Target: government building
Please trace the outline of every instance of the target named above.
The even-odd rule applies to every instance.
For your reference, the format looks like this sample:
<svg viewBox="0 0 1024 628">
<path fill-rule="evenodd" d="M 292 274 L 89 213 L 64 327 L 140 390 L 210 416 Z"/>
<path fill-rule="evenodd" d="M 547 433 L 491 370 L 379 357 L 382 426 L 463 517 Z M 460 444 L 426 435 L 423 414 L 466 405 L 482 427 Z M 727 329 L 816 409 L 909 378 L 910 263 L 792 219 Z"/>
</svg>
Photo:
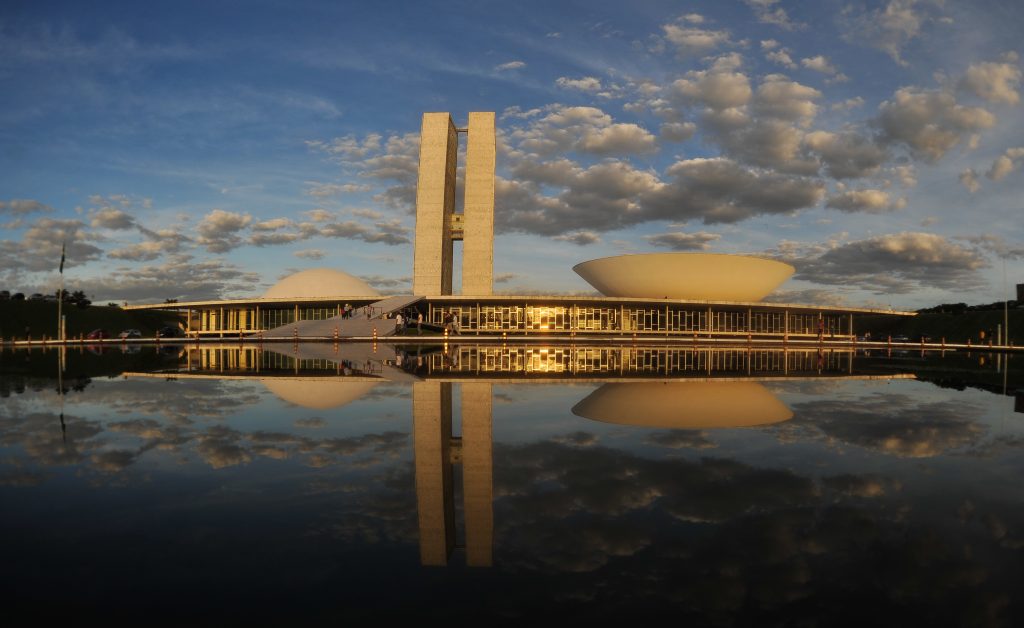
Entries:
<svg viewBox="0 0 1024 628">
<path fill-rule="evenodd" d="M 573 269 L 596 290 L 594 296 L 494 295 L 493 288 L 495 172 L 496 148 L 494 112 L 472 112 L 465 128 L 456 127 L 449 113 L 424 113 L 422 121 L 417 189 L 412 295 L 384 296 L 356 277 L 335 269 L 309 269 L 283 279 L 258 298 L 129 306 L 125 309 L 175 309 L 181 314 L 181 326 L 188 337 L 339 338 L 390 336 L 398 332 L 393 314 L 422 315 L 426 331 L 447 328 L 462 335 L 514 337 L 537 336 L 612 336 L 762 340 L 854 339 L 856 314 L 910 315 L 914 313 L 816 305 L 766 303 L 762 300 L 793 274 L 794 267 L 774 260 L 740 255 L 693 253 L 657 253 L 616 256 L 581 262 Z M 465 140 L 465 176 L 462 212 L 456 210 L 456 176 L 460 141 Z M 453 286 L 454 246 L 462 246 L 462 286 Z"/>
</svg>

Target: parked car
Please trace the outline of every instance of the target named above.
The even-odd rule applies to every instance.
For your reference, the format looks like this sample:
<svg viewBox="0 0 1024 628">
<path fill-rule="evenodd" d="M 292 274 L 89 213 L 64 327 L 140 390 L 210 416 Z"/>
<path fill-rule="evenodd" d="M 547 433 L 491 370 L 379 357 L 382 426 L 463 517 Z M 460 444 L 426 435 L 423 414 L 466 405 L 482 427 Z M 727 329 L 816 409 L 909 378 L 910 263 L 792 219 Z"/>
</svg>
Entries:
<svg viewBox="0 0 1024 628">
<path fill-rule="evenodd" d="M 904 335 L 895 335 L 891 337 L 892 342 L 910 342 L 910 338 L 908 336 Z"/>
<path fill-rule="evenodd" d="M 22 301 L 26 300 L 25 299 L 25 295 L 23 293 L 17 292 L 18 293 L 14 293 L 11 297 L 11 300 Z"/>
<path fill-rule="evenodd" d="M 136 329 L 126 329 L 119 333 L 118 338 L 122 339 L 141 338 L 142 336 L 141 332 Z"/>
<path fill-rule="evenodd" d="M 28 300 L 33 301 L 40 301 L 44 300 L 44 295 L 40 293 L 33 293 L 32 295 L 28 297 Z"/>
<path fill-rule="evenodd" d="M 87 339 L 93 340 L 98 339 L 103 339 L 110 338 L 110 334 L 105 329 L 99 328 L 92 331 L 87 335 Z"/>
<path fill-rule="evenodd" d="M 10 292 L 7 290 L 0 290 L 0 300 L 8 300 L 12 297 L 11 296 Z"/>
<path fill-rule="evenodd" d="M 178 328 L 171 326 L 165 326 L 157 330 L 156 336 L 160 338 L 174 338 L 179 336 L 179 332 Z"/>
</svg>

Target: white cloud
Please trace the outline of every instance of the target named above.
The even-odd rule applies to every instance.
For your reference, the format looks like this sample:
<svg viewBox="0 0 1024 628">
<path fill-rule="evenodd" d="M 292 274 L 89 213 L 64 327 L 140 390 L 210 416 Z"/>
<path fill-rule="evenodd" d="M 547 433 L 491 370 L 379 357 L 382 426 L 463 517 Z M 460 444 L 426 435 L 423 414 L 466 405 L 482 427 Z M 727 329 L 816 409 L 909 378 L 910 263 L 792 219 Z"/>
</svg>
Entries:
<svg viewBox="0 0 1024 628">
<path fill-rule="evenodd" d="M 1015 170 L 1019 166 L 1022 159 L 1024 159 L 1024 147 L 1008 148 L 1004 153 L 995 159 L 989 169 L 986 173 L 986 177 L 994 181 L 998 181 Z"/>
<path fill-rule="evenodd" d="M 801 246 L 794 243 L 785 243 L 776 250 L 776 257 L 794 265 L 798 269 L 793 278 L 819 284 L 858 287 L 880 294 L 903 294 L 919 289 L 943 289 L 963 291 L 978 287 L 982 282 L 977 271 L 989 265 L 985 257 L 975 250 L 955 243 L 940 235 L 920 232 L 902 232 L 849 242 L 831 242 L 826 245 Z"/>
<path fill-rule="evenodd" d="M 974 169 L 968 168 L 961 172 L 958 178 L 960 183 L 970 192 L 973 193 L 977 192 L 980 188 L 980 183 L 978 178 L 978 174 Z"/>
<path fill-rule="evenodd" d="M 165 250 L 163 244 L 157 241 L 147 241 L 108 251 L 107 256 L 113 259 L 120 259 L 132 261 L 152 261 L 164 254 Z"/>
<path fill-rule="evenodd" d="M 354 216 L 366 218 L 373 220 L 380 220 L 384 215 L 379 211 L 367 208 L 356 208 L 349 211 Z"/>
<path fill-rule="evenodd" d="M 61 256 L 62 246 L 67 243 L 65 269 L 99 259 L 102 255 L 102 250 L 91 242 L 99 241 L 99 237 L 87 231 L 82 221 L 70 219 L 55 219 L 43 217 L 32 223 L 19 240 L 8 240 L 0 241 L 0 273 L 12 273 L 20 271 L 57 271 Z"/>
<path fill-rule="evenodd" d="M 903 186 L 907 188 L 911 188 L 917 185 L 916 171 L 913 165 L 904 165 L 900 166 L 896 166 L 892 168 L 893 173 Z"/>
<path fill-rule="evenodd" d="M 306 249 L 302 250 L 293 251 L 293 255 L 301 259 L 305 259 L 320 260 L 326 256 L 326 252 L 320 249 Z"/>
<path fill-rule="evenodd" d="M 548 108 L 544 116 L 532 120 L 524 127 L 513 130 L 506 135 L 506 139 L 516 150 L 541 155 L 548 155 L 567 152 L 572 150 L 600 155 L 637 154 L 650 153 L 657 150 L 656 138 L 641 126 L 630 123 L 615 123 L 611 117 L 600 109 L 592 107 L 570 107 L 555 105 Z"/>
<path fill-rule="evenodd" d="M 667 169 L 666 173 L 673 181 L 654 190 L 644 202 L 649 216 L 672 220 L 700 219 L 707 223 L 733 223 L 761 214 L 786 214 L 815 205 L 824 197 L 825 190 L 822 183 L 813 179 L 789 176 L 758 169 L 747 168 L 727 158 L 691 159 L 678 162 Z"/>
<path fill-rule="evenodd" d="M 865 103 L 864 98 L 857 96 L 839 102 L 833 103 L 830 108 L 835 111 L 842 111 L 862 107 Z"/>
<path fill-rule="evenodd" d="M 592 129 L 581 139 L 577 146 L 582 151 L 599 155 L 641 154 L 655 152 L 657 148 L 655 137 L 640 126 L 630 123 L 618 123 L 602 128 Z"/>
<path fill-rule="evenodd" d="M 936 4 L 915 0 L 889 0 L 884 7 L 860 13 L 848 8 L 843 14 L 846 19 L 847 31 L 844 35 L 845 39 L 853 43 L 862 43 L 886 52 L 896 62 L 902 65 L 907 65 L 901 56 L 904 47 L 920 34 L 925 23 L 933 19 L 933 10 Z"/>
<path fill-rule="evenodd" d="M 260 231 L 252 234 L 249 240 L 250 244 L 259 247 L 289 244 L 304 239 L 304 235 L 300 233 L 288 232 L 274 232 Z"/>
<path fill-rule="evenodd" d="M 316 208 L 302 213 L 314 222 L 326 222 L 334 219 L 335 215 L 324 209 L 320 208 Z"/>
<path fill-rule="evenodd" d="M 335 138 L 329 141 L 309 140 L 304 143 L 311 149 L 321 151 L 344 160 L 356 160 L 364 158 L 370 154 L 380 150 L 382 137 L 380 134 L 370 133 L 360 142 L 355 136 L 349 135 Z"/>
<path fill-rule="evenodd" d="M 782 48 L 784 49 L 768 50 L 765 54 L 765 58 L 788 69 L 795 69 L 799 66 L 792 58 L 791 53 L 788 49 Z"/>
<path fill-rule="evenodd" d="M 227 252 L 239 246 L 243 240 L 237 234 L 246 228 L 252 221 L 252 217 L 248 214 L 230 212 L 220 209 L 214 209 L 203 217 L 196 229 L 198 236 L 196 240 L 199 244 L 206 247 L 208 251 L 215 253 Z"/>
<path fill-rule="evenodd" d="M 882 148 L 878 146 L 868 137 L 849 131 L 838 133 L 823 131 L 815 131 L 806 134 L 803 139 L 804 146 L 820 155 L 827 173 L 834 178 L 840 179 L 862 177 L 874 174 L 887 159 L 889 154 Z"/>
<path fill-rule="evenodd" d="M 752 119 L 745 118 L 734 121 L 729 120 L 724 124 L 710 116 L 705 116 L 706 131 L 722 148 L 725 154 L 744 163 L 783 172 L 809 175 L 818 173 L 819 165 L 816 160 L 807 158 L 801 153 L 802 131 L 789 122 L 768 117 Z"/>
<path fill-rule="evenodd" d="M 579 231 L 570 233 L 557 236 L 553 239 L 572 243 L 581 246 L 583 246 L 597 243 L 601 241 L 601 239 L 599 235 L 591 231 Z"/>
<path fill-rule="evenodd" d="M 514 60 L 504 63 L 500 64 L 494 67 L 494 70 L 499 72 L 512 70 L 516 70 L 524 68 L 527 64 L 525 62 L 518 60 Z"/>
<path fill-rule="evenodd" d="M 719 72 L 695 71 L 687 73 L 687 78 L 678 79 L 669 86 L 668 93 L 676 99 L 686 104 L 701 104 L 715 110 L 723 110 L 743 106 L 749 102 L 752 92 L 749 80 L 745 74 L 736 72 Z"/>
<path fill-rule="evenodd" d="M 705 53 L 711 50 L 731 43 L 728 31 L 720 30 L 709 30 L 697 27 L 677 24 L 667 24 L 662 26 L 665 39 L 676 47 L 677 52 L 684 56 L 691 56 Z"/>
<path fill-rule="evenodd" d="M 601 81 L 595 77 L 588 76 L 575 79 L 571 79 L 567 77 L 561 77 L 556 80 L 556 85 L 563 88 L 577 90 L 592 93 L 600 92 L 602 89 Z"/>
<path fill-rule="evenodd" d="M 787 30 L 803 29 L 804 25 L 793 21 L 782 7 L 777 6 L 781 0 L 743 0 L 754 12 L 757 17 L 759 22 L 774 25 Z"/>
<path fill-rule="evenodd" d="M 815 55 L 817 56 L 801 59 L 801 65 L 806 68 L 826 75 L 830 77 L 829 83 L 845 82 L 849 80 L 847 76 L 839 71 L 825 56 L 821 55 Z"/>
<path fill-rule="evenodd" d="M 108 206 L 91 212 L 91 221 L 90 223 L 93 228 L 101 228 L 115 230 L 125 230 L 130 229 L 136 226 L 136 221 L 131 215 L 118 208 Z"/>
<path fill-rule="evenodd" d="M 382 243 L 390 245 L 405 244 L 411 242 L 409 236 L 410 230 L 402 225 L 396 220 L 389 221 L 378 221 L 372 227 L 353 221 L 332 222 L 321 225 L 316 234 L 323 237 L 360 240 L 370 243 Z"/>
<path fill-rule="evenodd" d="M 53 208 L 38 201 L 30 199 L 12 199 L 8 201 L 0 201 L 0 213 L 7 213 L 18 216 L 38 212 L 48 212 L 53 211 Z"/>
<path fill-rule="evenodd" d="M 721 235 L 702 231 L 694 233 L 674 232 L 669 232 L 648 236 L 644 236 L 648 243 L 655 246 L 667 248 L 679 251 L 692 251 L 707 250 L 711 242 L 719 240 Z"/>
<path fill-rule="evenodd" d="M 791 80 L 782 75 L 772 74 L 765 77 L 754 95 L 752 106 L 755 113 L 765 116 L 808 124 L 812 121 L 817 112 L 817 106 L 814 101 L 822 97 L 822 93 L 818 90 Z"/>
<path fill-rule="evenodd" d="M 801 65 L 806 68 L 822 73 L 831 75 L 836 73 L 837 69 L 831 64 L 825 56 L 821 55 L 808 58 L 803 58 L 801 61 Z"/>
<path fill-rule="evenodd" d="M 973 244 L 983 251 L 1001 258 L 1020 260 L 1024 258 L 1024 247 L 1019 244 L 1015 246 L 1008 243 L 1002 236 L 994 234 L 983 234 L 976 236 L 970 236 L 959 238 Z"/>
<path fill-rule="evenodd" d="M 995 116 L 983 108 L 965 106 L 958 103 L 952 93 L 942 90 L 929 90 L 913 87 L 898 89 L 893 98 L 882 103 L 879 108 L 879 114 L 875 121 L 881 129 L 883 138 L 890 142 L 900 142 L 907 146 L 918 156 L 929 161 L 936 161 L 952 148 L 979 131 L 992 127 L 996 121 Z"/>
<path fill-rule="evenodd" d="M 691 138 L 695 134 L 697 126 L 691 122 L 671 122 L 660 125 L 659 136 L 666 141 L 677 142 L 683 142 Z"/>
<path fill-rule="evenodd" d="M 350 183 L 341 184 L 325 183 L 311 181 L 306 184 L 310 186 L 306 189 L 306 194 L 321 199 L 337 195 L 365 192 L 371 190 L 370 185 Z"/>
<path fill-rule="evenodd" d="M 261 280 L 257 273 L 248 272 L 233 264 L 222 259 L 198 260 L 186 255 L 175 255 L 164 263 L 157 265 L 135 265 L 123 268 L 102 278 L 82 279 L 78 283 L 86 293 L 96 295 L 96 300 L 135 301 L 162 301 L 167 298 L 190 300 L 221 299 L 232 295 L 251 294 L 253 285 Z"/>
<path fill-rule="evenodd" d="M 994 181 L 997 181 L 1003 178 L 1014 170 L 1015 164 L 1007 155 L 1001 155 L 994 160 L 992 165 L 986 173 L 986 177 Z"/>
<path fill-rule="evenodd" d="M 1021 70 L 1017 64 L 1018 58 L 1016 53 L 1009 53 L 1005 56 L 1006 61 L 1001 63 L 991 62 L 986 62 L 970 65 L 959 83 L 960 87 L 991 103 L 1000 103 L 1014 105 L 1019 104 L 1020 98 L 1017 89 L 1021 81 Z"/>
<path fill-rule="evenodd" d="M 844 190 L 829 197 L 826 202 L 826 206 L 848 212 L 881 213 L 902 208 L 905 204 L 905 199 L 892 200 L 887 192 L 877 189 Z"/>
<path fill-rule="evenodd" d="M 275 231 L 293 226 L 293 221 L 287 218 L 274 218 L 253 224 L 252 229 L 254 231 Z"/>
</svg>

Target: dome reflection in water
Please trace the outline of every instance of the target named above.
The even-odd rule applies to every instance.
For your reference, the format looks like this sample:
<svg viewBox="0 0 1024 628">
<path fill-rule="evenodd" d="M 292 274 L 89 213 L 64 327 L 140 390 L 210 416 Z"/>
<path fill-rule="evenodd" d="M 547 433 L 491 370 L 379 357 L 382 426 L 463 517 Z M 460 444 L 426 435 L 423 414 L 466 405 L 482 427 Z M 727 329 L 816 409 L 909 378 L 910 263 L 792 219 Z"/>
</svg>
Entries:
<svg viewBox="0 0 1024 628">
<path fill-rule="evenodd" d="M 788 420 L 794 415 L 789 408 L 760 383 L 753 381 L 693 381 L 689 382 L 646 382 L 606 383 L 573 407 L 572 412 L 579 416 L 598 421 L 642 427 L 681 429 L 735 428 L 768 425 Z"/>
</svg>

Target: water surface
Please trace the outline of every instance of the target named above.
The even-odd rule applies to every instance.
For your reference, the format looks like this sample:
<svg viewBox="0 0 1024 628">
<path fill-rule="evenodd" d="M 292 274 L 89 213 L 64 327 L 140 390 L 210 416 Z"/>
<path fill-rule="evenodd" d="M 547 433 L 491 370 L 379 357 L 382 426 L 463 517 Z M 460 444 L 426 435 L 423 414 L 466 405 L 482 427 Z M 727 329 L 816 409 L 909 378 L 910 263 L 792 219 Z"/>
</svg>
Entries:
<svg viewBox="0 0 1024 628">
<path fill-rule="evenodd" d="M 59 353 L 4 353 L 0 392 L 0 541 L 6 606 L 12 611 L 156 623 L 262 621 L 324 623 L 389 615 L 527 618 L 569 616 L 577 620 L 659 615 L 708 625 L 845 624 L 1021 625 L 1024 564 L 1024 416 L 1014 361 L 995 356 L 637 349 L 558 347 L 451 347 L 405 353 L 384 348 L 321 345 L 268 350 L 154 348 L 66 353 L 59 380 Z"/>
</svg>

